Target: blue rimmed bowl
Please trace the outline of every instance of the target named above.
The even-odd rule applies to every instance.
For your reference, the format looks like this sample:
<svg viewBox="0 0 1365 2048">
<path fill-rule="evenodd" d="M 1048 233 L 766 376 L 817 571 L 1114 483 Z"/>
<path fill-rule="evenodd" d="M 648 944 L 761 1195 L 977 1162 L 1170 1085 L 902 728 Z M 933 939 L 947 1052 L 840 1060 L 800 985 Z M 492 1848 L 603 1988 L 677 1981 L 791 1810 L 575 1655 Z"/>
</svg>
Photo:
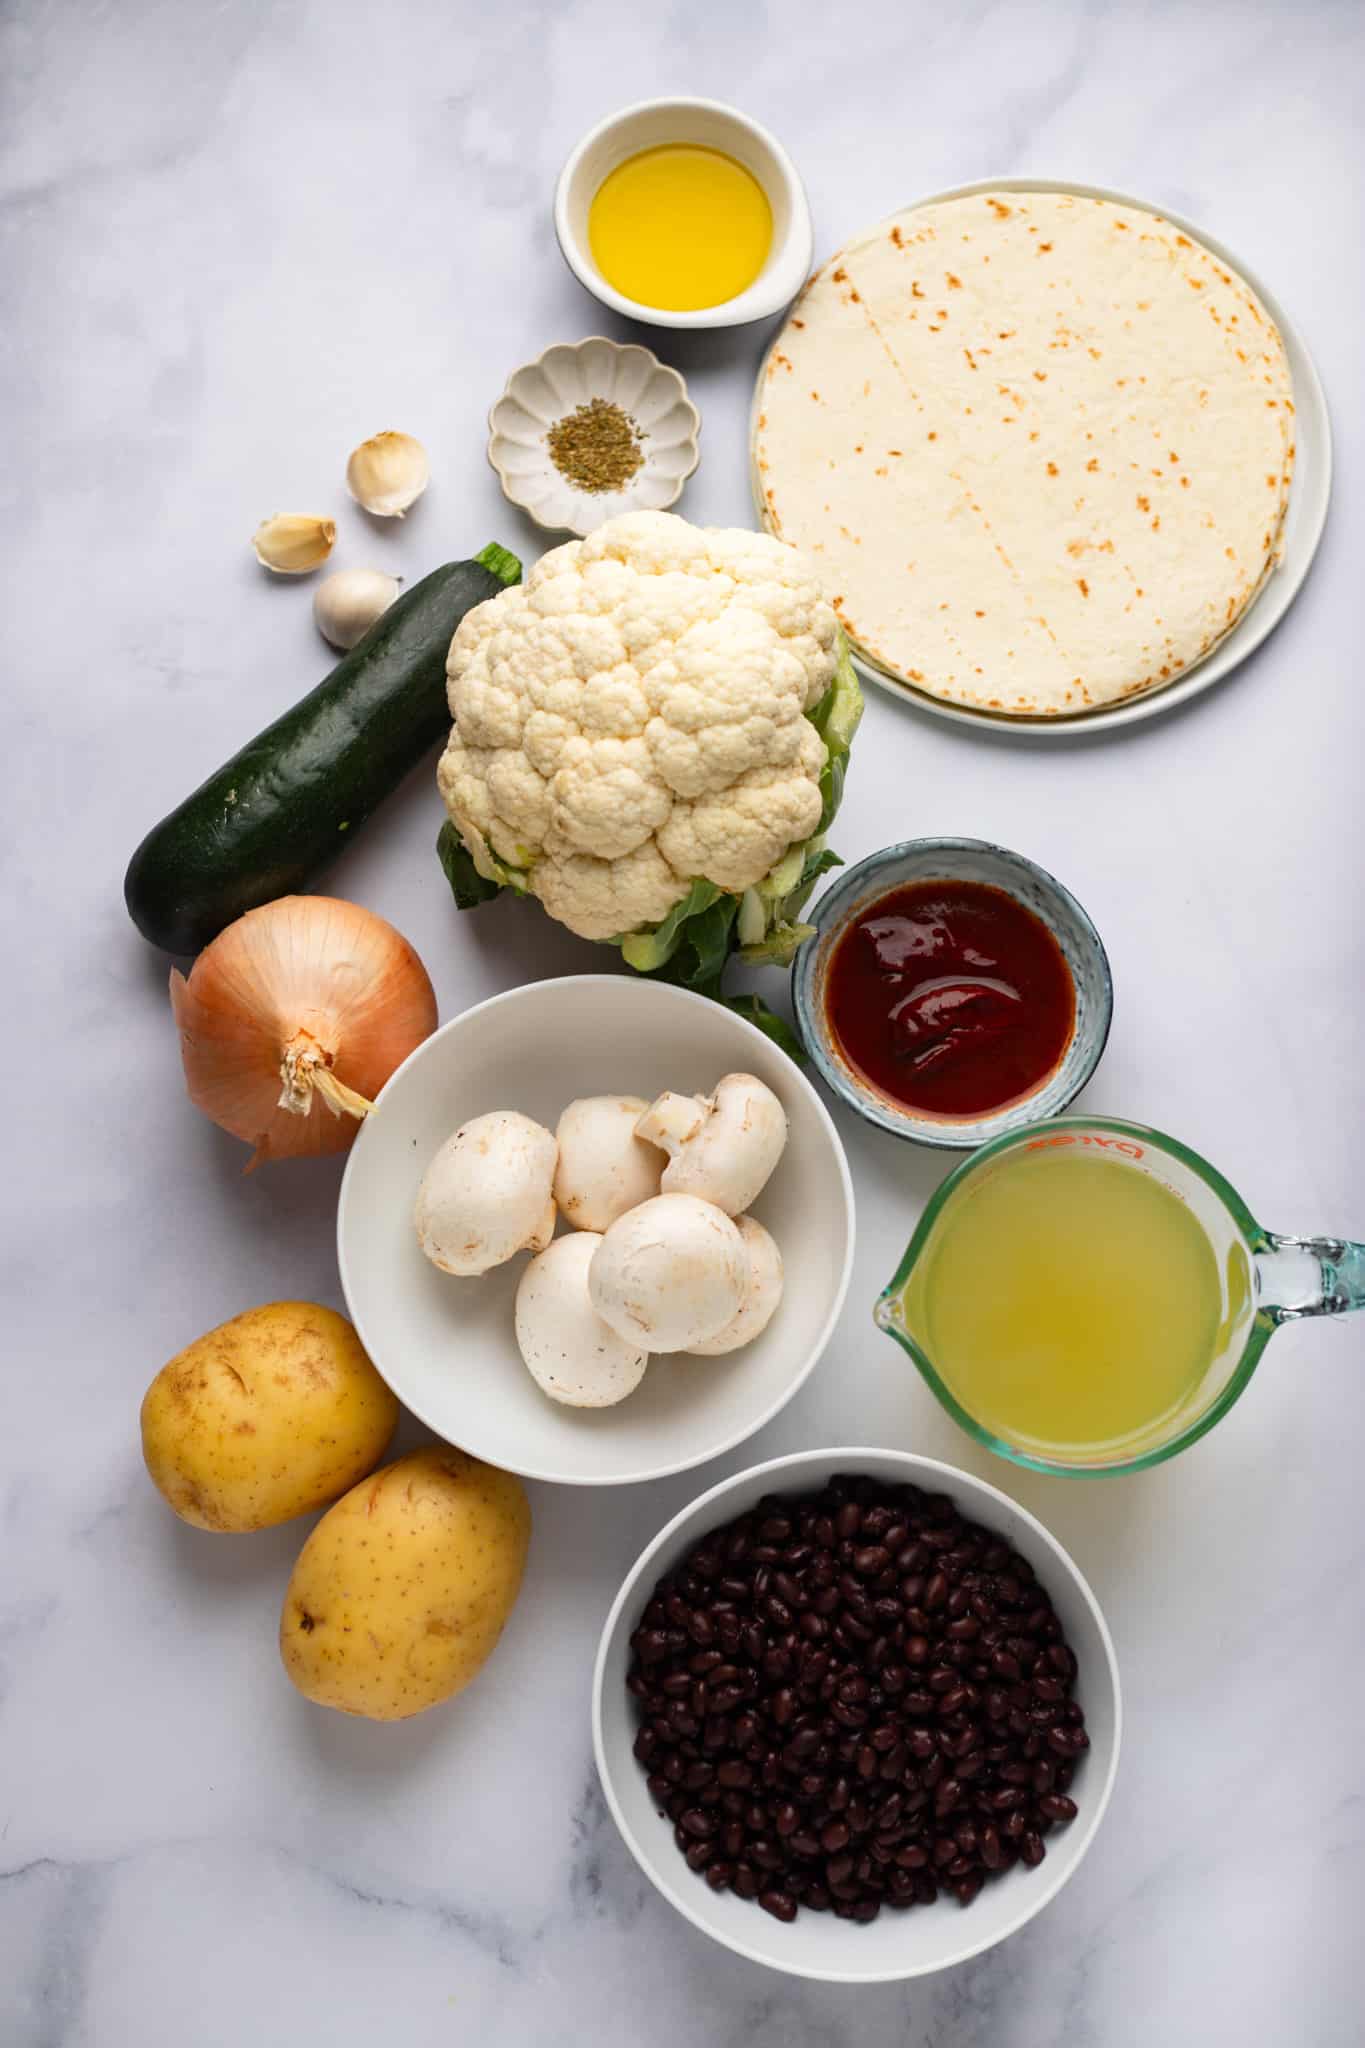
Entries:
<svg viewBox="0 0 1365 2048">
<path fill-rule="evenodd" d="M 971 1150 L 1014 1129 L 1063 1112 L 1092 1077 L 1108 1039 L 1113 1007 L 1112 977 L 1103 943 L 1087 912 L 1055 877 L 1026 857 L 988 842 L 962 838 L 924 838 L 886 847 L 845 871 L 808 914 L 817 934 L 800 949 L 793 971 L 793 1001 L 798 1028 L 810 1058 L 833 1093 L 867 1120 L 899 1137 L 940 1149 Z M 879 1090 L 846 1060 L 829 1023 L 825 986 L 835 948 L 850 924 L 886 894 L 903 885 L 928 881 L 971 882 L 999 888 L 1044 922 L 1063 954 L 1076 994 L 1072 1034 L 1058 1064 L 1025 1096 L 988 1115 L 967 1118 L 936 1116 L 908 1108 Z"/>
</svg>

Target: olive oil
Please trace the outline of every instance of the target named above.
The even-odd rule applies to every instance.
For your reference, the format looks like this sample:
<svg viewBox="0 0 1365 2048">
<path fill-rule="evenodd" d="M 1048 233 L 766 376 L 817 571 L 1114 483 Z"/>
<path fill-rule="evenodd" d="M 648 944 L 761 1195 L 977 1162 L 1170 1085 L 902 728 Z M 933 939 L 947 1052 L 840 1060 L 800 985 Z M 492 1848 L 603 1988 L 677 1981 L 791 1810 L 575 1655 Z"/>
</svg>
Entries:
<svg viewBox="0 0 1365 2048">
<path fill-rule="evenodd" d="M 1201 1384 L 1251 1318 L 1252 1282 L 1249 1258 L 1236 1246 L 1223 1272 L 1200 1220 L 1178 1196 L 1144 1170 L 1068 1148 L 1008 1152 L 993 1170 L 967 1182 L 949 1198 L 907 1283 L 903 1304 L 907 1329 L 961 1408 L 987 1432 L 1025 1453 L 1084 1462 L 1136 1451 L 1161 1438 L 1176 1414 L 1198 1412 Z"/>
<path fill-rule="evenodd" d="M 718 305 L 744 292 L 763 270 L 772 242 L 772 212 L 763 186 L 742 164 L 719 150 L 692 144 L 667 144 L 642 151 L 610 171 L 591 202 L 588 227 L 591 255 L 608 284 L 636 302 L 662 310 L 692 311 Z"/>
</svg>

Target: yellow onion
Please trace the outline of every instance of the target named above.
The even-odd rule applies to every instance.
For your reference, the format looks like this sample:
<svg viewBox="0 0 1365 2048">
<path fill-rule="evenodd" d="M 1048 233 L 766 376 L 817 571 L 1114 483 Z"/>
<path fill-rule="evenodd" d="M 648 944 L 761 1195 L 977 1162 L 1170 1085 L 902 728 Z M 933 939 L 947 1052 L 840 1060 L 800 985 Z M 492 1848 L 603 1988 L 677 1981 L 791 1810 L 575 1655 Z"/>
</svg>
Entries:
<svg viewBox="0 0 1365 2048">
<path fill-rule="evenodd" d="M 389 1075 L 437 1025 L 436 999 L 426 970 L 408 942 L 381 917 L 351 902 L 324 897 L 290 895 L 249 912 L 230 925 L 198 956 L 188 978 L 173 970 L 170 991 L 190 1100 L 218 1125 L 255 1146 L 247 1171 L 268 1159 L 344 1151 Z"/>
</svg>

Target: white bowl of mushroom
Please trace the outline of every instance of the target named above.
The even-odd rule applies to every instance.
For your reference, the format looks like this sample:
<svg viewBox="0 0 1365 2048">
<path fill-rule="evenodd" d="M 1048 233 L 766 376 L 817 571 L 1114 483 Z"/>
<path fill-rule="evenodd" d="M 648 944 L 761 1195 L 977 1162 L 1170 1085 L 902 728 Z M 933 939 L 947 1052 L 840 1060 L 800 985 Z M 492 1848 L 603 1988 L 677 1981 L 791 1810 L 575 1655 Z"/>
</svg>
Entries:
<svg viewBox="0 0 1365 2048">
<path fill-rule="evenodd" d="M 392 1076 L 350 1153 L 338 1207 L 338 1257 L 347 1308 L 376 1366 L 403 1402 L 437 1434 L 509 1471 L 570 1484 L 621 1484 L 681 1471 L 732 1448 L 768 1421 L 803 1383 L 825 1348 L 847 1291 L 854 1244 L 853 1194 L 843 1148 L 827 1111 L 805 1076 L 769 1038 L 724 1006 L 653 980 L 594 974 L 527 985 L 480 1004 L 437 1031 Z"/>
</svg>

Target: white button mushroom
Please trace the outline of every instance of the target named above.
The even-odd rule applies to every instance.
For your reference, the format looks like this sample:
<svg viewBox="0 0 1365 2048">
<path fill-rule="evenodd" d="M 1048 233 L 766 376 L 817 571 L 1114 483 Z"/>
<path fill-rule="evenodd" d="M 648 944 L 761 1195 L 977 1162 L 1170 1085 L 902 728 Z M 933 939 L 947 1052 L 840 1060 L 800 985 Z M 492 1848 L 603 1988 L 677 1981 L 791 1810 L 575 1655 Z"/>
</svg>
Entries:
<svg viewBox="0 0 1365 2048">
<path fill-rule="evenodd" d="M 558 1161 L 553 1195 L 562 1215 L 576 1230 L 602 1233 L 623 1213 L 658 1194 L 665 1156 L 655 1147 L 636 1136 L 634 1127 L 648 1106 L 640 1097 L 598 1096 L 573 1100 L 561 1115 L 557 1129 Z"/>
<path fill-rule="evenodd" d="M 662 1194 L 627 1212 L 607 1230 L 589 1266 L 589 1292 L 595 1312 L 621 1336 L 657 1353 L 685 1350 L 718 1334 L 731 1322 L 743 1302 L 749 1275 L 744 1241 L 735 1223 L 717 1207 L 689 1195 Z"/>
<path fill-rule="evenodd" d="M 520 1279 L 516 1296 L 515 1323 L 517 1340 L 524 1361 L 539 1387 L 552 1399 L 570 1406 L 597 1408 L 613 1405 L 632 1393 L 644 1376 L 649 1353 L 610 1328 L 594 1311 L 588 1292 L 588 1269 L 603 1236 L 585 1231 L 561 1237 L 531 1261 Z"/>
<path fill-rule="evenodd" d="M 495 1111 L 466 1122 L 446 1141 L 429 1164 L 417 1196 L 414 1221 L 422 1252 L 443 1271 L 460 1276 L 481 1274 L 525 1249 L 538 1253 L 553 1237 L 556 1215 L 551 1191 L 557 1156 L 554 1137 L 545 1128 L 516 1111 Z"/>
<path fill-rule="evenodd" d="M 749 1215 L 734 1219 L 744 1241 L 748 1262 L 748 1284 L 744 1299 L 732 1321 L 711 1339 L 689 1346 L 691 1354 L 706 1357 L 719 1356 L 736 1350 L 756 1338 L 769 1323 L 781 1301 L 783 1289 L 783 1266 L 780 1252 L 771 1235 Z"/>
<path fill-rule="evenodd" d="M 670 1154 L 660 1182 L 664 1193 L 689 1194 L 714 1204 L 733 1217 L 749 1209 L 779 1161 L 787 1141 L 787 1118 L 774 1092 L 752 1075 L 737 1073 L 723 1077 L 710 1097 L 697 1098 L 665 1093 L 637 1121 L 636 1135 Z"/>
</svg>

